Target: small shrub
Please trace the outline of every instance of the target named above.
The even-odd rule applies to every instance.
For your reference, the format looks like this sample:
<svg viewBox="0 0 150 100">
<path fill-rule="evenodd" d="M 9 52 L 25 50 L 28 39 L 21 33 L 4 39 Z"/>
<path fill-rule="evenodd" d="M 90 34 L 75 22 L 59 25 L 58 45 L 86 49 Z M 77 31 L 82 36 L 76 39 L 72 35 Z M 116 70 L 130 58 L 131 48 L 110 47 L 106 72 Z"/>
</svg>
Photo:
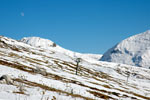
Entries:
<svg viewBox="0 0 150 100">
<path fill-rule="evenodd" d="M 44 90 L 43 92 L 42 90 L 42 95 L 41 100 L 43 100 L 44 96 L 46 92 L 46 90 Z"/>
<path fill-rule="evenodd" d="M 46 70 L 44 68 L 36 67 L 36 69 L 32 69 L 34 73 L 42 74 L 42 75 L 46 76 L 47 74 Z"/>
<path fill-rule="evenodd" d="M 57 97 L 53 96 L 52 100 L 56 100 L 56 98 Z"/>
<path fill-rule="evenodd" d="M 22 83 L 20 82 L 18 86 L 19 90 L 19 92 L 24 93 L 25 91 L 25 87 L 24 83 Z M 25 76 L 23 75 L 19 75 L 19 79 L 23 80 L 22 81 L 26 80 Z"/>
</svg>

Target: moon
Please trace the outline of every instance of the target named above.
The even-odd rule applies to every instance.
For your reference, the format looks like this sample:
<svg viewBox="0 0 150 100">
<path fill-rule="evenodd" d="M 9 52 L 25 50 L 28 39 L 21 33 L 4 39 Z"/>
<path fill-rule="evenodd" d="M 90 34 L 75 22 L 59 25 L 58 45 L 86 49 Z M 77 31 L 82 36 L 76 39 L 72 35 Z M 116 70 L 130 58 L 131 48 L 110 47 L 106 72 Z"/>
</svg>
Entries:
<svg viewBox="0 0 150 100">
<path fill-rule="evenodd" d="M 19 14 L 23 17 L 24 16 L 24 12 L 22 12 Z"/>
</svg>

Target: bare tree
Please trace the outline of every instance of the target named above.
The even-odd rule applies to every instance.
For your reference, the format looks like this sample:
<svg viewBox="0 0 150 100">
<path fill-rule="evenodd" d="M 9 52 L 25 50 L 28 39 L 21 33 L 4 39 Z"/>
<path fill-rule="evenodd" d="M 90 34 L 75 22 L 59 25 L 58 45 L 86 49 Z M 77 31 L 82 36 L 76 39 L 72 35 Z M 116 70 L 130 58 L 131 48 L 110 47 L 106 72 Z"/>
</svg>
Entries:
<svg viewBox="0 0 150 100">
<path fill-rule="evenodd" d="M 126 71 L 127 77 L 126 83 L 127 82 L 128 84 L 128 80 L 130 76 L 130 72 L 128 71 Z"/>
<path fill-rule="evenodd" d="M 76 74 L 77 76 L 79 65 L 80 61 L 81 63 L 81 58 L 78 58 L 74 61 L 77 63 L 76 70 Z"/>
</svg>

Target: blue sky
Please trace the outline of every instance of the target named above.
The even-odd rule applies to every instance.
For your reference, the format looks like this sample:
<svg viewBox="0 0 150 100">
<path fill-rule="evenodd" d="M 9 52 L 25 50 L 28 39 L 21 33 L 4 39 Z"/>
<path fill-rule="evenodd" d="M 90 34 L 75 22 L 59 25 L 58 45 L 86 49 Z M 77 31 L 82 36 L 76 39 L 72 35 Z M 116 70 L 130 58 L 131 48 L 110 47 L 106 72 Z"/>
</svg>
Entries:
<svg viewBox="0 0 150 100">
<path fill-rule="evenodd" d="M 150 29 L 150 0 L 0 0 L 0 34 L 8 37 L 16 39 L 20 39 L 23 37 L 36 36 L 49 39 L 55 42 L 64 48 L 79 52 L 86 53 L 93 53 L 102 54 L 110 48 L 122 40 L 128 37 L 136 34 Z"/>
</svg>

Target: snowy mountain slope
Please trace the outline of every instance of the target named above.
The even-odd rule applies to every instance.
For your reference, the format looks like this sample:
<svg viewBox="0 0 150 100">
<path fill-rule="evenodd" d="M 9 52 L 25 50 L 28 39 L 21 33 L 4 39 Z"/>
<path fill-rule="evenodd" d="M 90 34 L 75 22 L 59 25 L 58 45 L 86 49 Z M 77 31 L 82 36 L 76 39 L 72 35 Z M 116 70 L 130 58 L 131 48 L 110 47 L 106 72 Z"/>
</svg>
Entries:
<svg viewBox="0 0 150 100">
<path fill-rule="evenodd" d="M 30 45 L 33 46 L 47 49 L 47 48 L 51 47 L 55 47 L 57 45 L 55 43 L 50 40 L 46 39 L 43 39 L 39 37 L 27 37 L 29 38 L 26 37 L 20 40 L 20 41 Z"/>
<path fill-rule="evenodd" d="M 150 58 L 149 60 L 150 56 L 150 31 L 146 31 L 146 32 L 132 36 L 124 40 L 116 45 L 112 48 L 110 49 L 105 53 L 104 54 L 100 60 L 103 61 L 115 62 L 120 63 L 132 65 L 141 67 L 150 68 Z"/>
<path fill-rule="evenodd" d="M 7 74 L 10 75 L 14 82 L 10 85 L 6 84 L 4 81 L 0 81 L 0 99 L 5 100 L 150 100 L 150 70 L 127 65 L 113 63 L 101 62 L 96 60 L 90 61 L 91 59 L 82 60 L 79 68 L 78 75 L 75 75 L 76 65 L 75 58 L 60 52 L 54 50 L 46 49 L 41 48 L 28 45 L 24 43 L 5 37 L 0 37 L 0 76 Z M 42 71 L 38 71 L 39 68 Z"/>
<path fill-rule="evenodd" d="M 35 47 L 38 47 L 49 50 L 56 52 L 59 52 L 67 55 L 71 57 L 75 57 L 79 58 L 77 57 L 84 59 L 85 60 L 89 60 L 89 58 L 92 62 L 94 60 L 98 60 L 103 56 L 99 54 L 83 54 L 71 51 L 63 48 L 51 41 L 52 40 L 45 39 L 38 37 L 24 37 L 26 38 L 22 38 L 20 41 L 24 43 L 28 44 Z"/>
</svg>

